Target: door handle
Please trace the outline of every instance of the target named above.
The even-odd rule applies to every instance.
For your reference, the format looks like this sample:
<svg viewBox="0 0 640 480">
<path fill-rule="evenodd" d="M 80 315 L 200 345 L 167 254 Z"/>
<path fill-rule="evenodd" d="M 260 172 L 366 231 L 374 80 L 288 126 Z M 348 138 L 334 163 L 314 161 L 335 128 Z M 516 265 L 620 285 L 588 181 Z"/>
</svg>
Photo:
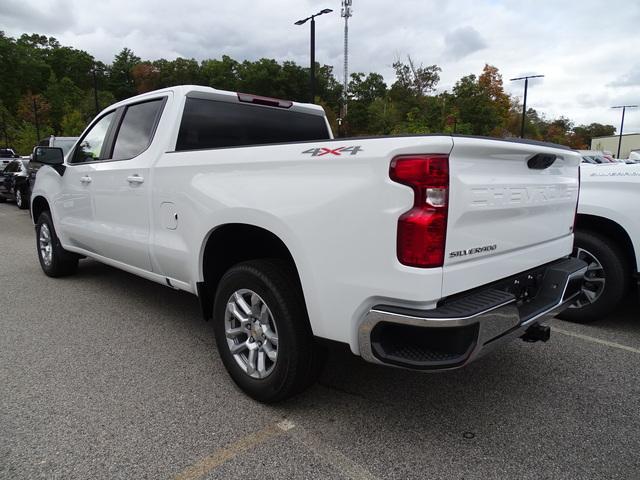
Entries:
<svg viewBox="0 0 640 480">
<path fill-rule="evenodd" d="M 131 184 L 141 184 L 144 182 L 144 178 L 136 174 L 137 175 L 132 175 L 127 177 L 127 181 Z"/>
<path fill-rule="evenodd" d="M 86 184 L 91 183 L 92 180 L 91 177 L 88 176 L 84 176 L 80 178 L 81 183 Z"/>
</svg>

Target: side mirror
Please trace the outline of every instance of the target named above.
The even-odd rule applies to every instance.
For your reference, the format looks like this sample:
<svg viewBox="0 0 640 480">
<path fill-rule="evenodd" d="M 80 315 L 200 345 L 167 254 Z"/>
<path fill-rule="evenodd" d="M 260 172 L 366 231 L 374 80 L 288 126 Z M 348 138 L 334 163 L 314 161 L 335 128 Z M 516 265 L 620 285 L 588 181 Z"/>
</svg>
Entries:
<svg viewBox="0 0 640 480">
<path fill-rule="evenodd" d="M 36 146 L 33 151 L 32 157 L 33 161 L 39 163 L 52 166 L 63 165 L 64 161 L 64 156 L 62 148 L 52 147 L 48 147 Z"/>
</svg>

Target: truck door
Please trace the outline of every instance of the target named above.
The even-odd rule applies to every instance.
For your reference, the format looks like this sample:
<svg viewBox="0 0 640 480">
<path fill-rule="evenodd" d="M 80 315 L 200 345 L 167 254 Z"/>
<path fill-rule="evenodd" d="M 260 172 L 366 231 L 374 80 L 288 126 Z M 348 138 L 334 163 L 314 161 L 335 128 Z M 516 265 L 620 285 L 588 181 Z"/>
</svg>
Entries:
<svg viewBox="0 0 640 480">
<path fill-rule="evenodd" d="M 119 113 L 118 125 L 114 129 L 111 153 L 108 160 L 94 164 L 91 174 L 91 193 L 94 209 L 93 243 L 97 246 L 99 254 L 113 260 L 148 271 L 152 271 L 149 249 L 150 220 L 149 215 L 150 189 L 150 168 L 156 155 L 150 146 L 166 97 L 161 97 L 125 106 Z"/>
<path fill-rule="evenodd" d="M 104 115 L 93 123 L 83 136 L 78 145 L 68 159 L 67 168 L 61 178 L 61 195 L 55 201 L 56 206 L 54 210 L 58 216 L 57 220 L 62 228 L 57 229 L 64 243 L 96 253 L 96 246 L 93 242 L 94 211 L 91 201 L 91 187 L 93 166 L 100 162 L 107 156 L 106 151 L 107 139 L 110 134 L 116 115 L 115 110 Z"/>
</svg>

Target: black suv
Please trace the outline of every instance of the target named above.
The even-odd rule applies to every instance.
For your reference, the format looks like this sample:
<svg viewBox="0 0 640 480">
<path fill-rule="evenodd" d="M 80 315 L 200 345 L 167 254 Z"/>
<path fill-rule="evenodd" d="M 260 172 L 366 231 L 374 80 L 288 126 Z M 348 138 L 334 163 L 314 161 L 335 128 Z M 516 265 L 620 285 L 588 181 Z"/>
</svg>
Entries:
<svg viewBox="0 0 640 480">
<path fill-rule="evenodd" d="M 0 202 L 4 202 L 8 199 L 14 199 L 17 206 L 21 209 L 26 209 L 29 205 L 28 165 L 29 160 L 18 159 L 10 162 L 0 173 Z"/>
</svg>

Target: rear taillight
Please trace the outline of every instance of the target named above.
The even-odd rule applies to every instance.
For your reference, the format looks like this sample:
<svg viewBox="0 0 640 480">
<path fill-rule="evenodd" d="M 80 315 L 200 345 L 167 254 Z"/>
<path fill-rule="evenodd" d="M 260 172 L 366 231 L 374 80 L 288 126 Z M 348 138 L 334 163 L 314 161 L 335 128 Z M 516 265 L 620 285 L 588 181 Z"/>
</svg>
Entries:
<svg viewBox="0 0 640 480">
<path fill-rule="evenodd" d="M 401 215 L 398 221 L 397 246 L 397 258 L 404 265 L 423 268 L 442 267 L 444 260 L 448 207 L 449 174 L 448 155 L 435 154 L 433 155 L 416 155 L 400 156 L 393 159 L 390 166 L 390 178 L 394 181 L 411 187 L 414 192 L 414 205 L 410 210 Z"/>
</svg>

